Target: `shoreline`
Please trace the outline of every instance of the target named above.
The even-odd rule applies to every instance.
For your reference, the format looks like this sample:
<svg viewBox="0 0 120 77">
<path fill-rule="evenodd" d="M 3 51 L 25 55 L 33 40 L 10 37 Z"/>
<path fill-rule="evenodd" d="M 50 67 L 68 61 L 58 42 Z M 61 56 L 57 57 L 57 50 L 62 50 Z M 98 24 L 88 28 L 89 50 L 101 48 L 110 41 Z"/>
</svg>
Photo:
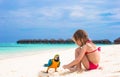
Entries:
<svg viewBox="0 0 120 77">
<path fill-rule="evenodd" d="M 63 51 L 70 48 L 71 47 L 75 47 L 75 44 L 36 44 L 38 45 L 34 44 L 36 45 L 32 44 L 28 45 L 29 44 L 22 45 L 24 44 L 19 45 L 14 43 L 10 44 L 11 43 L 7 44 L 3 44 L 5 45 L 0 44 L 1 48 L 0 46 L 0 61 L 2 59 L 14 57 L 19 57 L 19 56 L 23 57 L 21 56 L 33 55 L 42 53 L 47 52 L 62 51 Z"/>
</svg>

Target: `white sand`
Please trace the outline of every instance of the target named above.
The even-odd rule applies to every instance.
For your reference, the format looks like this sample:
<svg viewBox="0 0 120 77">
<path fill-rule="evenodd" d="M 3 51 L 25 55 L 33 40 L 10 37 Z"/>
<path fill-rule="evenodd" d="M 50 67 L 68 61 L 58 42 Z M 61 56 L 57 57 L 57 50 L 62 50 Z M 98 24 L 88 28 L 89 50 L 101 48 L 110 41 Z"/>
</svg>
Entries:
<svg viewBox="0 0 120 77">
<path fill-rule="evenodd" d="M 100 66 L 104 67 L 103 68 L 103 70 L 97 70 L 87 71 L 87 72 L 85 71 L 81 73 L 73 72 L 75 73 L 70 73 L 66 72 L 69 70 L 64 70 L 62 67 L 62 65 L 66 64 L 73 60 L 74 58 L 74 49 L 76 48 L 69 49 L 62 51 L 58 49 L 58 52 L 57 51 L 51 52 L 50 51 L 46 52 L 39 53 L 31 55 L 22 56 L 9 58 L 0 60 L 0 77 L 42 77 L 40 71 L 42 70 L 46 70 L 45 66 L 44 68 L 43 65 L 43 64 L 47 63 L 48 59 L 53 58 L 54 55 L 58 53 L 60 55 L 61 64 L 59 68 L 58 67 L 58 72 L 54 72 L 54 71 L 52 68 L 49 72 L 48 76 L 44 75 L 43 77 L 74 77 L 120 77 L 120 59 L 119 61 L 120 57 L 120 45 L 110 45 L 108 46 L 102 46 L 101 49 L 102 47 L 101 55 L 101 59 Z M 59 71 L 59 75 L 58 73 Z"/>
</svg>

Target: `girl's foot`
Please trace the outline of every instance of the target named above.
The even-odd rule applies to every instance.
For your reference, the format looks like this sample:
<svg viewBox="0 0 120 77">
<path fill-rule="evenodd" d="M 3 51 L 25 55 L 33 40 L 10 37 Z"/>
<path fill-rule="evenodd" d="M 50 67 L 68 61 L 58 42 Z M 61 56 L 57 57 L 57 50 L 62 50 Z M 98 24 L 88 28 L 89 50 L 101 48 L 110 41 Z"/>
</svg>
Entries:
<svg viewBox="0 0 120 77">
<path fill-rule="evenodd" d="M 83 69 L 77 69 L 77 73 L 79 73 L 83 72 Z"/>
<path fill-rule="evenodd" d="M 75 72 L 77 70 L 76 66 L 74 66 L 67 69 L 71 72 Z"/>
<path fill-rule="evenodd" d="M 76 70 L 76 68 L 69 68 L 70 72 L 75 72 Z"/>
</svg>

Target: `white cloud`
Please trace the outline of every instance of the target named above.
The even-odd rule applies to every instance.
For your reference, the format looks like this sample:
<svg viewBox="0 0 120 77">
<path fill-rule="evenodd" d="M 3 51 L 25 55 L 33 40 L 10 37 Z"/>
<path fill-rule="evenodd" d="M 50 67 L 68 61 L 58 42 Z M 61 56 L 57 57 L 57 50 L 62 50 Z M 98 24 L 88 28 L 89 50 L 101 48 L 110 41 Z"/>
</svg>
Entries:
<svg viewBox="0 0 120 77">
<path fill-rule="evenodd" d="M 114 25 L 109 27 L 112 29 L 120 29 L 120 25 L 114 26 Z"/>
<path fill-rule="evenodd" d="M 9 11 L 10 16 L 13 17 L 22 17 L 20 18 L 24 17 L 26 18 L 27 17 L 31 17 L 31 12 L 26 9 L 17 9 L 19 10 L 15 10 Z"/>
<path fill-rule="evenodd" d="M 119 19 L 120 21 L 120 8 L 117 8 L 112 11 L 114 15 L 112 17 L 115 19 Z"/>
<path fill-rule="evenodd" d="M 13 10 L 9 12 L 9 16 L 14 18 L 15 19 L 10 21 L 15 21 L 21 24 L 26 24 L 35 25 L 39 26 L 37 25 L 46 25 L 48 24 L 52 26 L 52 24 L 56 25 L 56 26 L 61 23 L 67 24 L 68 23 L 67 21 L 71 22 L 72 26 L 73 25 L 77 23 L 78 25 L 80 24 L 84 25 L 90 23 L 96 23 L 94 24 L 103 23 L 107 23 L 116 21 L 120 21 L 115 19 L 119 19 L 120 16 L 119 11 L 118 9 L 115 10 L 114 8 L 110 9 L 106 9 L 102 7 L 99 7 L 106 4 L 108 4 L 110 3 L 105 3 L 108 1 L 106 0 L 100 1 L 102 0 L 96 1 L 83 0 L 81 1 L 77 1 L 81 4 L 71 4 L 65 5 L 61 4 L 57 5 L 57 4 L 50 6 L 49 5 L 36 7 L 32 7 L 18 8 L 17 10 Z M 99 15 L 103 13 L 108 13 L 106 12 L 112 12 L 114 15 L 110 17 L 110 20 L 103 20 L 103 17 Z M 72 20 L 77 21 L 72 23 L 73 22 L 69 21 Z M 26 0 L 26 4 L 30 2 Z M 59 19 L 64 19 L 63 21 Z M 67 16 L 67 19 L 64 18 Z M 23 4 L 21 3 L 20 3 L 21 5 Z M 30 1 L 31 2 L 34 0 Z M 20 1 L 22 0 L 18 0 Z M 109 5 L 105 5 L 107 6 Z"/>
<path fill-rule="evenodd" d="M 70 16 L 76 18 L 74 17 L 79 18 L 85 15 L 79 11 L 73 11 L 75 12 L 71 12 Z"/>
<path fill-rule="evenodd" d="M 84 16 L 84 9 L 80 6 L 75 6 L 77 5 L 73 6 L 70 6 L 67 8 L 64 9 L 67 10 L 71 13 L 69 14 L 70 18 L 80 18 Z"/>
<path fill-rule="evenodd" d="M 97 15 L 99 15 L 97 16 L 101 18 L 99 19 L 103 22 L 111 22 L 109 23 L 116 22 L 120 22 L 120 9 L 118 8 L 113 8 L 111 9 L 107 9 L 99 11 Z M 106 16 L 108 15 L 104 16 L 101 16 L 101 14 L 108 14 L 107 13 L 111 15 Z M 96 15 L 95 17 L 97 17 Z M 104 20 L 103 21 L 103 19 L 104 19 Z"/>
<path fill-rule="evenodd" d="M 45 7 L 38 9 L 35 10 L 39 12 L 38 13 L 44 16 L 50 18 L 48 17 L 53 18 L 51 17 L 55 18 L 59 18 L 63 15 L 61 10 L 59 8 L 51 7 L 48 8 L 48 7 L 43 8 Z"/>
<path fill-rule="evenodd" d="M 11 16 L 16 17 L 26 17 L 24 18 L 29 17 L 33 17 L 40 18 L 40 17 L 44 19 L 44 18 L 51 19 L 51 20 L 54 19 L 58 19 L 63 17 L 66 11 L 67 11 L 68 15 L 68 16 L 72 17 L 76 17 L 77 18 L 83 16 L 84 16 L 83 9 L 79 6 L 73 6 L 69 7 L 68 6 L 64 7 L 47 7 L 35 8 L 27 9 L 29 8 L 24 9 L 26 8 L 23 9 L 13 10 L 9 12 Z"/>
<path fill-rule="evenodd" d="M 82 2 L 87 3 L 103 3 L 105 1 L 101 0 L 91 0 L 93 1 L 87 0 L 80 0 L 80 2 L 84 3 Z"/>
</svg>

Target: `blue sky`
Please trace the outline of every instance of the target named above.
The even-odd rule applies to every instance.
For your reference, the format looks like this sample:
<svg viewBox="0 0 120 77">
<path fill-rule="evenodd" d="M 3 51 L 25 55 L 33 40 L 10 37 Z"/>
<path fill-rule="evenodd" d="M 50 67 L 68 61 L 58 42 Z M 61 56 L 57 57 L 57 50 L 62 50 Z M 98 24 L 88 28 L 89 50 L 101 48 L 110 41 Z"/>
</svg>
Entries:
<svg viewBox="0 0 120 77">
<path fill-rule="evenodd" d="M 24 39 L 61 39 L 59 38 L 66 39 L 71 38 L 74 32 L 78 29 L 83 29 L 87 31 L 88 33 L 90 38 L 94 40 L 95 39 L 108 39 L 112 41 L 119 37 L 120 37 L 120 0 L 74 0 L 0 0 L 0 43 L 5 42 L 16 42 L 17 40 Z"/>
</svg>

